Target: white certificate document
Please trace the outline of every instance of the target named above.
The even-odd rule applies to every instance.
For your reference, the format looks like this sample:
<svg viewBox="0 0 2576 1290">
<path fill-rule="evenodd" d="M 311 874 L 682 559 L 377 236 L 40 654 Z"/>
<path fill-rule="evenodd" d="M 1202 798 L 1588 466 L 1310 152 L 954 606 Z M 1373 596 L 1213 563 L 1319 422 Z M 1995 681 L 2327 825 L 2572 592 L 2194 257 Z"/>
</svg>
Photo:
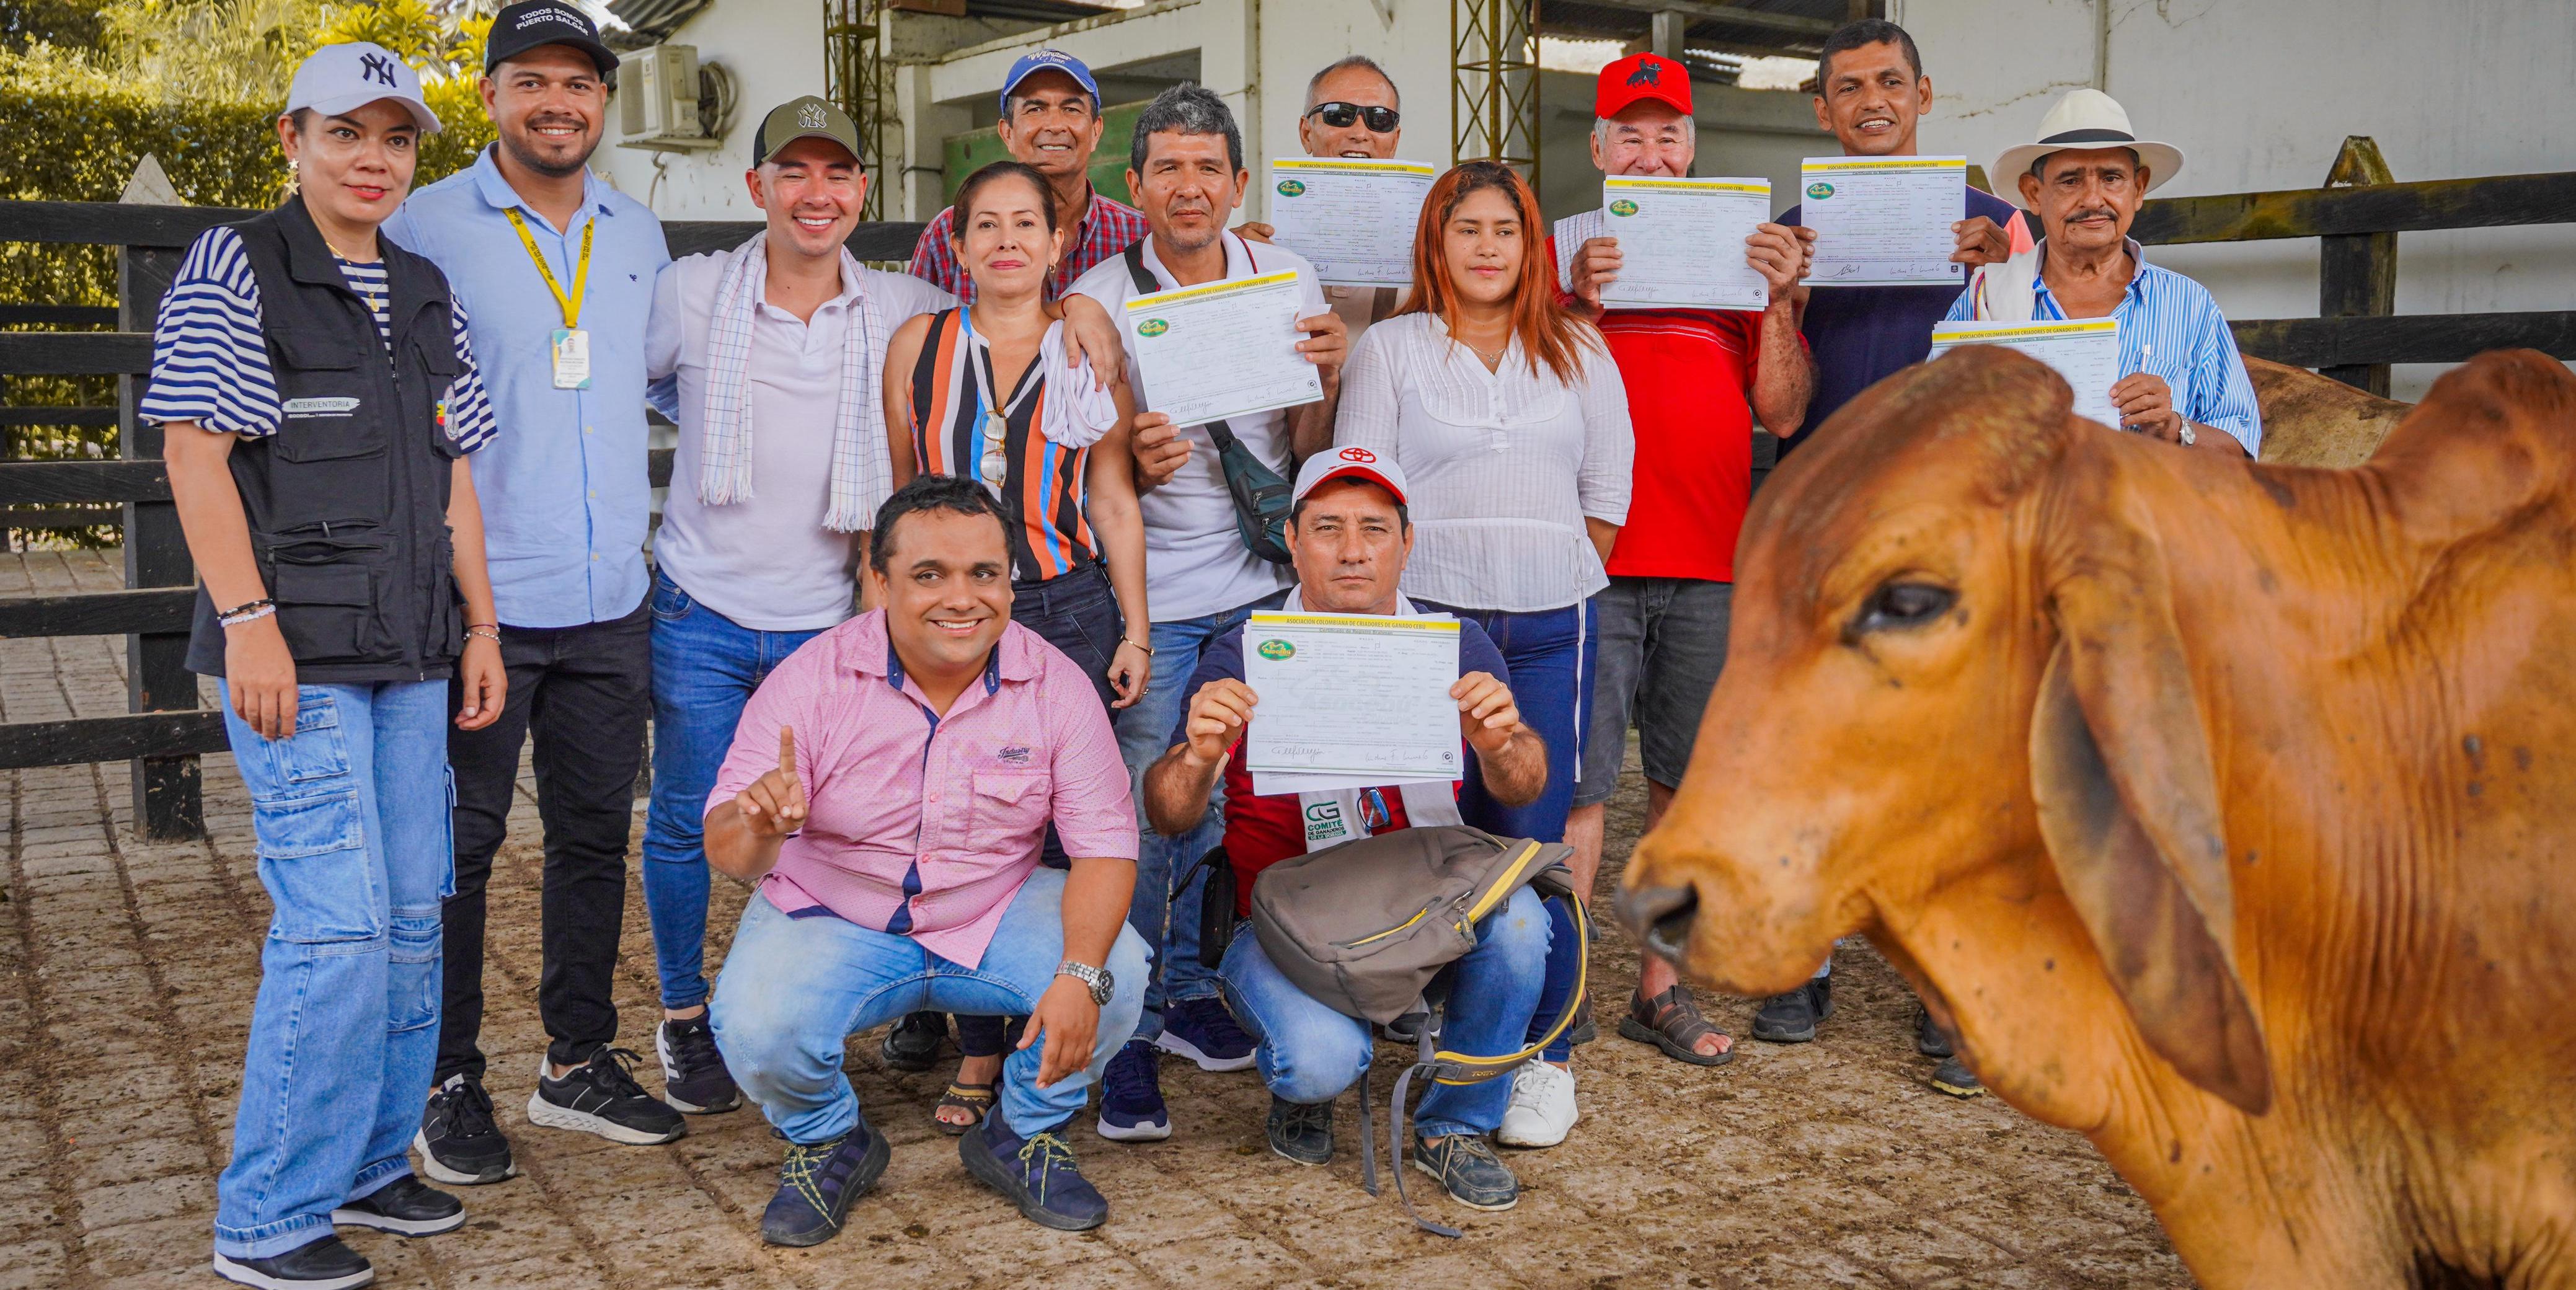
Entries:
<svg viewBox="0 0 2576 1290">
<path fill-rule="evenodd" d="M 1312 158 L 1285 158 L 1271 161 L 1273 195 L 1270 210 L 1276 241 L 1306 258 L 1324 284 L 1350 286 L 1408 286 L 1412 279 L 1412 254 L 1421 206 L 1438 172 L 1430 165 L 1398 160 Z"/>
<path fill-rule="evenodd" d="M 1617 240 L 1622 259 L 1618 273 L 1602 292 L 1604 308 L 1694 307 L 1760 311 L 1768 306 L 1768 284 L 1746 260 L 1746 239 L 1771 217 L 1769 180 L 1757 178 L 1702 179 L 1611 177 L 1603 185 L 1604 232 Z"/>
<path fill-rule="evenodd" d="M 1258 699 L 1242 751 L 1260 794 L 1293 791 L 1456 780 L 1464 773 L 1457 702 L 1448 695 L 1459 676 L 1460 625 L 1455 618 L 1255 612 L 1245 628 L 1245 680 Z"/>
<path fill-rule="evenodd" d="M 1294 348 L 1304 335 L 1295 329 L 1303 294 L 1295 271 L 1290 270 L 1133 297 L 1123 306 L 1127 339 L 1137 357 L 1144 393 L 1144 410 L 1167 413 L 1175 426 L 1188 427 L 1322 399 L 1319 370 Z"/>
<path fill-rule="evenodd" d="M 1964 285 L 1966 266 L 1949 261 L 1957 243 L 1952 228 L 1965 211 L 1965 157 L 1825 157 L 1804 159 L 1801 170 L 1802 222 L 1817 233 L 1809 286 Z"/>
<path fill-rule="evenodd" d="M 2122 378 L 2119 335 L 2115 318 L 2099 318 L 2050 322 L 1945 322 L 1934 325 L 1931 358 L 1936 360 L 1953 347 L 1972 344 L 1994 344 L 2017 350 L 2047 364 L 2067 380 L 2073 391 L 2073 412 L 2116 429 L 2122 424 L 2108 390 Z"/>
</svg>

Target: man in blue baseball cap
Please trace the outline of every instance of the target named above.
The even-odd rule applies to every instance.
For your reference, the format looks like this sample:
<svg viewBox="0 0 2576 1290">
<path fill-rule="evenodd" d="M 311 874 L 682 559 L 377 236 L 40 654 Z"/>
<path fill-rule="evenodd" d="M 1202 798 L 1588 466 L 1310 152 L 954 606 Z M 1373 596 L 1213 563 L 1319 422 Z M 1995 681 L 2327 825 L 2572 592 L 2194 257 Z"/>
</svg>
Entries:
<svg viewBox="0 0 2576 1290">
<path fill-rule="evenodd" d="M 1092 73 L 1082 61 L 1062 51 L 1047 47 L 1021 57 L 1011 68 L 1000 91 L 997 133 L 1013 158 L 1038 170 L 1049 182 L 1058 211 L 1057 227 L 1072 230 L 1066 253 L 1047 282 L 1046 295 L 1052 299 L 1095 264 L 1120 254 L 1147 234 L 1146 221 L 1136 209 L 1095 192 L 1087 175 L 1103 132 L 1100 93 Z M 910 262 L 911 272 L 972 304 L 976 288 L 952 252 L 950 212 L 942 211 L 923 231 Z"/>
</svg>

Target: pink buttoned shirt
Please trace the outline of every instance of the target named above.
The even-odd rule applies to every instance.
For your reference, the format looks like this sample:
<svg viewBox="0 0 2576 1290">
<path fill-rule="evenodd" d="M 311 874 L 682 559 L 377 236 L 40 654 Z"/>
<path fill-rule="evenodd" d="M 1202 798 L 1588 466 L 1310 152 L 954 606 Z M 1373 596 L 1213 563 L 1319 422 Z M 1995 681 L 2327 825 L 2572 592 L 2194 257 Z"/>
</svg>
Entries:
<svg viewBox="0 0 2576 1290">
<path fill-rule="evenodd" d="M 1127 774 L 1106 716 L 1080 666 L 1020 624 L 1007 625 L 982 675 L 938 716 L 891 650 L 882 609 L 851 619 L 802 646 L 763 682 L 746 707 L 708 803 L 709 809 L 733 798 L 776 765 L 781 724 L 794 728 L 798 773 L 810 802 L 804 829 L 783 842 L 776 865 L 761 881 L 761 894 L 790 916 L 828 913 L 865 927 L 908 936 L 954 964 L 977 965 L 1013 897 L 1037 864 L 1045 827 L 1053 822 L 1070 857 L 1136 859 L 1138 836 Z"/>
</svg>

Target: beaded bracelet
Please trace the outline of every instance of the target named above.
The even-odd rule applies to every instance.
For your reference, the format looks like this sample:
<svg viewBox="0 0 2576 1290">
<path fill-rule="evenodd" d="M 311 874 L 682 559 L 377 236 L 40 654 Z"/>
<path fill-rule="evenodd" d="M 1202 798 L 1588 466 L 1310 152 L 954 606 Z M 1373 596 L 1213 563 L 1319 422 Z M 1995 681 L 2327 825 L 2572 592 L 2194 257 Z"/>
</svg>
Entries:
<svg viewBox="0 0 2576 1290">
<path fill-rule="evenodd" d="M 272 599 L 260 598 L 228 610 L 220 611 L 217 615 L 219 626 L 226 627 L 241 625 L 271 616 L 276 612 L 276 606 Z"/>
</svg>

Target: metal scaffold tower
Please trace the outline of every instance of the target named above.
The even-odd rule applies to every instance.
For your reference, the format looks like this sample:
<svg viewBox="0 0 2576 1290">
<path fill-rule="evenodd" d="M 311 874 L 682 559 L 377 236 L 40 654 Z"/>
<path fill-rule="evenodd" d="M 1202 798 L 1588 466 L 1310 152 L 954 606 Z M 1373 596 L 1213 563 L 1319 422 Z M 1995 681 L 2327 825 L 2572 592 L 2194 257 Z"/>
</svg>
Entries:
<svg viewBox="0 0 2576 1290">
<path fill-rule="evenodd" d="M 1537 0 L 1452 0 L 1453 86 L 1452 160 L 1500 159 L 1520 169 L 1534 184 L 1538 174 L 1538 56 L 1536 22 Z"/>
<path fill-rule="evenodd" d="M 888 154 L 888 140 L 899 137 L 900 120 L 894 111 L 893 69 L 884 56 L 884 0 L 823 0 L 825 13 L 827 96 L 848 113 L 856 127 L 865 154 L 860 160 L 870 179 L 862 216 L 870 221 L 884 218 L 886 195 L 895 176 Z"/>
</svg>

